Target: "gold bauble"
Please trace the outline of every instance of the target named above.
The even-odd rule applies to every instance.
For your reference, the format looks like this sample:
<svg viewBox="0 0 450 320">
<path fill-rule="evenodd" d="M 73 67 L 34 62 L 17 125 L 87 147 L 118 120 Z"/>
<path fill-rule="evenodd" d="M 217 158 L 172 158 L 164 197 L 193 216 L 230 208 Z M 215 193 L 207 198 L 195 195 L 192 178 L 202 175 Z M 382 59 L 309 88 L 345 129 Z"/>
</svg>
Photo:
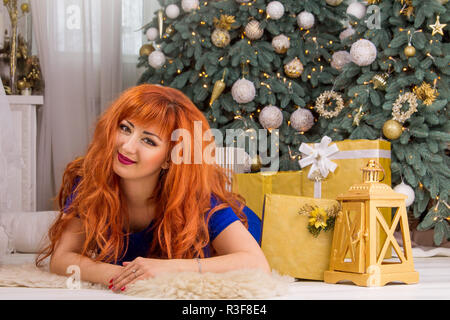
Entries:
<svg viewBox="0 0 450 320">
<path fill-rule="evenodd" d="M 223 74 L 223 75 L 222 79 L 215 82 L 212 94 L 210 101 L 210 105 L 211 107 L 214 102 L 221 94 L 224 90 L 226 86 L 224 79 L 226 73 L 226 69 Z"/>
<path fill-rule="evenodd" d="M 27 3 L 23 3 L 21 6 L 21 9 L 23 13 L 28 13 L 29 11 L 29 5 Z"/>
<path fill-rule="evenodd" d="M 413 45 L 407 45 L 409 46 L 405 47 L 404 52 L 407 57 L 413 57 L 415 55 L 416 51 L 415 47 L 411 46 Z"/>
<path fill-rule="evenodd" d="M 27 84 L 25 80 L 18 80 L 17 83 L 17 88 L 20 90 L 22 90 L 26 88 L 27 86 Z"/>
<path fill-rule="evenodd" d="M 252 158 L 251 163 L 251 172 L 259 172 L 261 170 L 262 166 L 262 164 L 261 159 L 259 155 L 256 155 L 256 156 Z"/>
<path fill-rule="evenodd" d="M 304 67 L 300 60 L 296 57 L 283 67 L 286 75 L 292 78 L 296 78 L 300 77 L 303 72 L 304 68 Z"/>
<path fill-rule="evenodd" d="M 224 29 L 216 28 L 211 35 L 211 39 L 214 45 L 220 48 L 226 47 L 229 43 L 230 43 L 231 39 L 230 35 L 228 31 Z"/>
<path fill-rule="evenodd" d="M 391 140 L 395 140 L 399 138 L 402 134 L 403 130 L 402 125 L 398 121 L 392 120 L 387 120 L 383 126 L 382 130 L 385 137 Z"/>
<path fill-rule="evenodd" d="M 344 0 L 326 0 L 326 2 L 327 4 L 332 6 L 336 6 L 340 5 L 343 1 Z"/>
<path fill-rule="evenodd" d="M 377 89 L 384 90 L 386 89 L 387 81 L 389 75 L 386 73 L 383 74 L 378 74 L 373 77 L 372 80 L 374 87 L 375 91 Z"/>
<path fill-rule="evenodd" d="M 140 48 L 140 52 L 139 53 L 141 57 L 144 56 L 148 56 L 155 50 L 152 44 L 145 44 Z"/>
<path fill-rule="evenodd" d="M 171 35 L 175 32 L 175 30 L 172 25 L 169 25 L 166 29 L 166 31 L 165 29 L 166 34 Z"/>
</svg>

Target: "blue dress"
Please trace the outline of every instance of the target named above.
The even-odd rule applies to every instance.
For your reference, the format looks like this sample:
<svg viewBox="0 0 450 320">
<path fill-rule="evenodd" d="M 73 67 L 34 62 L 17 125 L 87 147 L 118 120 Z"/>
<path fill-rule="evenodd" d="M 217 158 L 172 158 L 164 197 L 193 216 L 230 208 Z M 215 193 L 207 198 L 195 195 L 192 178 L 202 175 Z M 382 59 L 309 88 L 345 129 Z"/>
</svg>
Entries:
<svg viewBox="0 0 450 320">
<path fill-rule="evenodd" d="M 131 261 L 140 256 L 145 257 L 149 249 L 153 236 L 153 220 L 145 229 L 139 232 L 129 234 L 128 239 L 128 248 L 123 258 L 117 261 L 116 264 L 121 265 L 126 261 Z M 211 217 L 208 224 L 208 227 L 210 242 L 203 250 L 206 258 L 211 256 L 211 251 L 210 244 L 220 233 L 232 223 L 239 220 L 239 219 L 235 212 L 229 207 L 216 211 Z M 262 228 L 260 218 L 249 208 L 245 205 L 243 211 L 247 218 L 249 228 L 247 229 L 260 245 Z M 66 212 L 67 208 L 73 200 L 73 192 L 81 177 L 77 177 L 70 196 L 67 198 L 64 211 Z M 211 198 L 211 208 L 213 208 L 219 204 L 217 199 L 213 196 Z"/>
</svg>

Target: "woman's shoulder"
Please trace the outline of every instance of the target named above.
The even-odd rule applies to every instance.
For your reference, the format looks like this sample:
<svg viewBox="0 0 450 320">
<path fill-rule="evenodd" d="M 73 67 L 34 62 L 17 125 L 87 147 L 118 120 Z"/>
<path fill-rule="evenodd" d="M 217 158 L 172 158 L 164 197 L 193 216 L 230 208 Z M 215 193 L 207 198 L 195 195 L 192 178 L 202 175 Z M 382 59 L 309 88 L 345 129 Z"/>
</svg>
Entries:
<svg viewBox="0 0 450 320">
<path fill-rule="evenodd" d="M 228 216 L 234 216 L 238 219 L 237 215 L 236 214 L 232 208 L 228 205 L 227 207 L 217 210 L 212 216 L 212 217 L 216 216 L 216 218 Z M 252 219 L 257 218 L 259 219 L 257 215 L 246 205 L 244 205 L 243 211 L 247 218 L 251 218 Z M 211 195 L 211 210 L 216 207 L 223 203 L 217 196 L 213 195 Z"/>
<path fill-rule="evenodd" d="M 215 239 L 216 236 L 229 225 L 234 222 L 240 220 L 238 216 L 230 206 L 226 207 L 218 210 L 211 215 L 208 225 L 210 232 L 211 240 Z M 245 205 L 243 211 L 247 219 L 248 227 L 249 232 L 253 235 L 257 242 L 259 243 L 261 238 L 261 220 L 249 207 Z M 219 201 L 215 196 L 211 196 L 211 208 L 214 208 L 223 202 Z"/>
</svg>

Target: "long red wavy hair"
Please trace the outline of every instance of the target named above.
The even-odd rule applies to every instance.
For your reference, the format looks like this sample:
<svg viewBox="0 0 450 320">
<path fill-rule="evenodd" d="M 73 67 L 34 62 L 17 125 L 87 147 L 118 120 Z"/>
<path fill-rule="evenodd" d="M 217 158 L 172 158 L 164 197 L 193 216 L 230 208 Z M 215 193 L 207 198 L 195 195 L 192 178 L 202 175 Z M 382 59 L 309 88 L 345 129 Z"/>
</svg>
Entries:
<svg viewBox="0 0 450 320">
<path fill-rule="evenodd" d="M 67 225 L 73 219 L 80 218 L 85 236 L 81 254 L 92 257 L 95 261 L 112 262 L 118 261 L 126 249 L 126 234 L 123 230 L 128 218 L 125 200 L 120 190 L 119 177 L 113 170 L 113 160 L 116 150 L 115 141 L 120 122 L 127 118 L 143 128 L 155 122 L 161 127 L 161 133 L 169 143 L 169 153 L 179 141 L 172 141 L 171 134 L 177 129 L 186 129 L 194 138 L 194 121 L 201 121 L 202 135 L 211 128 L 202 112 L 197 108 L 187 96 L 177 89 L 156 85 L 144 84 L 127 90 L 108 108 L 100 118 L 96 126 L 93 139 L 85 155 L 76 159 L 68 164 L 64 173 L 61 187 L 54 202 L 60 213 L 48 232 L 49 245 L 40 252 L 36 259 L 36 266 L 54 253 L 56 245 Z M 153 239 L 147 257 L 172 258 L 185 258 L 204 257 L 203 249 L 210 241 L 205 215 L 210 211 L 208 218 L 216 211 L 230 206 L 247 228 L 248 224 L 244 212 L 245 200 L 241 195 L 226 190 L 226 184 L 231 182 L 224 169 L 215 163 L 203 161 L 199 164 L 194 164 L 194 142 L 189 143 L 183 139 L 182 143 L 191 162 L 184 161 L 179 164 L 170 161 L 170 167 L 160 177 L 159 181 L 150 198 L 156 202 Z M 202 155 L 206 147 L 215 155 L 215 146 L 211 149 L 211 142 L 202 142 Z M 64 211 L 65 202 L 73 190 L 72 204 Z M 211 198 L 213 194 L 220 204 L 211 209 Z M 74 181 L 77 176 L 82 177 L 75 190 L 73 191 Z"/>
</svg>

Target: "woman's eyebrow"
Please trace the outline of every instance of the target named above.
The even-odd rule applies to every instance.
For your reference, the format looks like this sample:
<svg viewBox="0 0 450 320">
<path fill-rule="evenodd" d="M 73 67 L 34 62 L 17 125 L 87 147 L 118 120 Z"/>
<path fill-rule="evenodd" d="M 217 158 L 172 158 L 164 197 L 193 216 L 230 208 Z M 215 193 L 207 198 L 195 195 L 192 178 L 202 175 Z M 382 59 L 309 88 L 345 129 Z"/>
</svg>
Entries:
<svg viewBox="0 0 450 320">
<path fill-rule="evenodd" d="M 162 139 L 157 135 L 153 133 L 145 131 L 143 131 L 144 134 L 151 135 L 156 137 L 160 140 L 162 141 Z M 127 120 L 125 121 L 129 123 L 128 124 L 134 128 L 134 124 Z"/>
</svg>

